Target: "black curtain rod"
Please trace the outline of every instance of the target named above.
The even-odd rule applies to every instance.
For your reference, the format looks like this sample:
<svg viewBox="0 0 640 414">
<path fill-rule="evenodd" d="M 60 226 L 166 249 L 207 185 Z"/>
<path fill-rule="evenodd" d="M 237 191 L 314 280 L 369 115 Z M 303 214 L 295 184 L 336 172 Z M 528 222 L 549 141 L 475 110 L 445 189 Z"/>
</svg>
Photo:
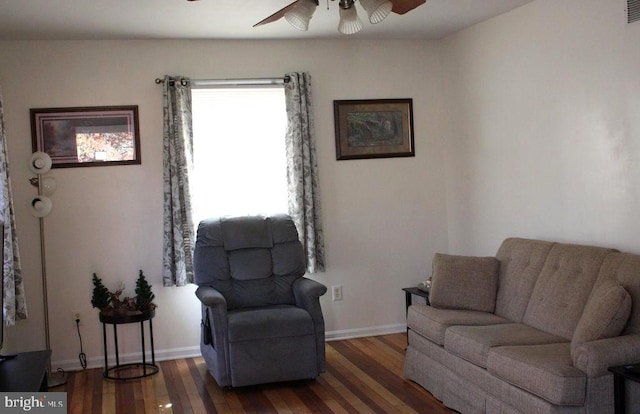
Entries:
<svg viewBox="0 0 640 414">
<path fill-rule="evenodd" d="M 285 84 L 290 81 L 290 76 L 287 75 L 282 78 L 258 78 L 236 79 L 195 79 L 189 80 L 182 78 L 179 81 L 182 86 L 187 86 L 190 82 L 195 86 L 243 86 L 260 85 Z M 164 83 L 164 79 L 156 78 L 154 83 L 159 84 Z M 173 85 L 177 80 L 171 79 L 169 84 Z"/>
</svg>

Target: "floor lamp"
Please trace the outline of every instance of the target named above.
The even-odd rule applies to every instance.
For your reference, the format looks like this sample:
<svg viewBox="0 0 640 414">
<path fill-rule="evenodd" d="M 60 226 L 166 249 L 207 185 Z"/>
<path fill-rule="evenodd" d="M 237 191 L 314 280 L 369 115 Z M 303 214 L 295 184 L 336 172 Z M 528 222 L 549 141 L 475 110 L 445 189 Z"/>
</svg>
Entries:
<svg viewBox="0 0 640 414">
<path fill-rule="evenodd" d="M 48 297 L 46 265 L 44 222 L 44 218 L 52 211 L 52 201 L 48 196 L 52 194 L 56 188 L 56 182 L 54 178 L 42 176 L 51 170 L 52 162 L 48 154 L 39 151 L 33 153 L 29 161 L 29 167 L 32 172 L 36 174 L 36 177 L 29 179 L 30 183 L 38 188 L 38 195 L 32 199 L 30 206 L 30 211 L 33 216 L 39 219 L 40 250 L 41 254 L 41 269 L 43 292 L 45 335 L 46 345 L 47 350 L 51 350 L 50 341 Z M 49 360 L 48 375 L 48 387 L 53 388 L 67 383 L 67 375 L 62 371 L 60 375 L 52 376 L 52 369 L 51 360 Z"/>
</svg>

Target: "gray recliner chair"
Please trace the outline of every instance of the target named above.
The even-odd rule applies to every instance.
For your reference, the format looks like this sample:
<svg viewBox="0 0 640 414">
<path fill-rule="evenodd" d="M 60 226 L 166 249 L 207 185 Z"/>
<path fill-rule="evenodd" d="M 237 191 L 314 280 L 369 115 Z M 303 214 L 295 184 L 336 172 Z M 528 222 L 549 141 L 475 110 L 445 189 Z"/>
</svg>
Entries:
<svg viewBox="0 0 640 414">
<path fill-rule="evenodd" d="M 202 303 L 202 328 L 201 351 L 210 372 L 220 387 L 235 387 L 266 383 L 315 378 L 325 370 L 325 341 L 324 322 L 319 299 L 327 290 L 325 286 L 303 276 L 306 268 L 305 256 L 293 221 L 286 215 L 277 215 L 269 217 L 255 216 L 216 218 L 202 221 L 199 225 L 194 256 L 195 281 L 198 286 L 196 294 Z"/>
</svg>

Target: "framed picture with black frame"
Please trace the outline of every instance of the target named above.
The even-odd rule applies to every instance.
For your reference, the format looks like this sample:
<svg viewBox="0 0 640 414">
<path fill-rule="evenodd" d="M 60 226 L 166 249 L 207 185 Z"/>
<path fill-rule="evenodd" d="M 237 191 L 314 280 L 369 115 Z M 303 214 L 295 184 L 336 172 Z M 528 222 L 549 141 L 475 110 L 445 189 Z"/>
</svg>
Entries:
<svg viewBox="0 0 640 414">
<path fill-rule="evenodd" d="M 413 107 L 411 98 L 403 99 L 347 100 L 334 100 L 335 139 L 336 143 L 336 160 L 400 157 L 415 157 L 413 121 Z"/>
<path fill-rule="evenodd" d="M 82 167 L 116 165 L 141 164 L 140 142 L 137 106 L 101 106 L 99 107 L 40 108 L 30 109 L 33 151 L 41 151 L 47 153 L 52 159 L 52 168 Z"/>
</svg>

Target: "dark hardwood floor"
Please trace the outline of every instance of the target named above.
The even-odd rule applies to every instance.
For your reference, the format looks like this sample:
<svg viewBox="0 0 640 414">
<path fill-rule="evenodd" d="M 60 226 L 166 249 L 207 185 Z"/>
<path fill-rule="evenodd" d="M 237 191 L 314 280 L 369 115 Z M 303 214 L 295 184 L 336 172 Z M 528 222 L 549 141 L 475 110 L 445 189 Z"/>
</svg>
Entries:
<svg viewBox="0 0 640 414">
<path fill-rule="evenodd" d="M 202 358 L 191 358 L 159 362 L 160 373 L 148 378 L 118 382 L 103 380 L 102 369 L 93 369 L 71 373 L 64 389 L 67 393 L 69 413 L 95 414 L 110 413 L 123 414 L 146 413 L 387 413 L 451 413 L 429 393 L 416 384 L 404 378 L 402 373 L 406 340 L 406 334 L 389 335 L 329 342 L 326 346 L 327 371 L 316 380 L 274 384 L 226 390 L 220 388 L 209 374 Z M 62 386 L 51 391 L 63 391 Z"/>
</svg>

